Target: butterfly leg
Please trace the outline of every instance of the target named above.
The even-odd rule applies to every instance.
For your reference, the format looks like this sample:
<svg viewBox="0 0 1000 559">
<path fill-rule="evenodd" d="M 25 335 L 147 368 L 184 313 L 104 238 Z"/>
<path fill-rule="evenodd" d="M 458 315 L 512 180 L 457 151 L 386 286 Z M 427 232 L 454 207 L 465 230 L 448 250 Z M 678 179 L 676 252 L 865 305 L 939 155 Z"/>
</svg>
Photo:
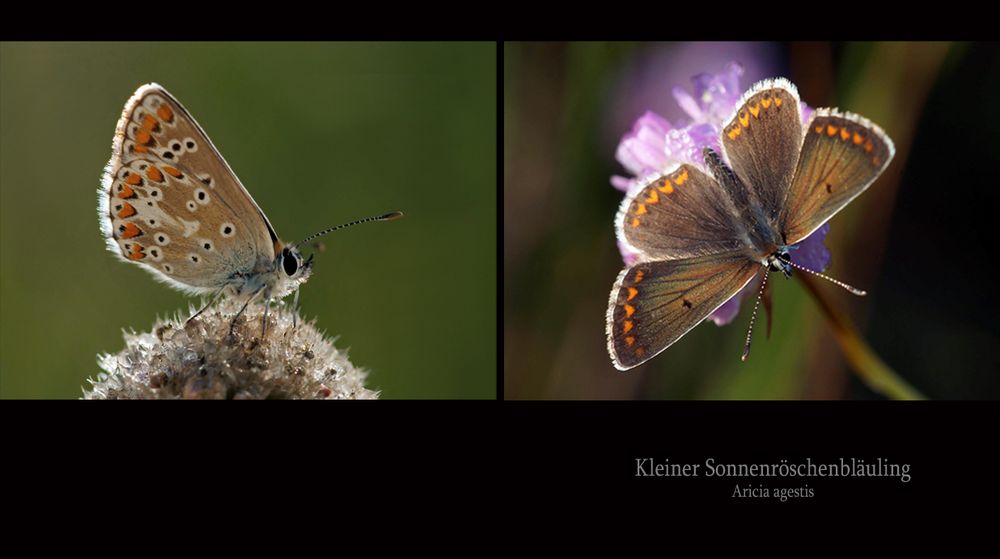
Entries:
<svg viewBox="0 0 1000 559">
<path fill-rule="evenodd" d="M 292 309 L 293 315 L 293 329 L 297 327 L 297 321 L 299 298 L 299 294 L 300 290 L 297 288 L 295 292 L 295 296 L 294 296 Z"/>
<path fill-rule="evenodd" d="M 263 290 L 264 286 L 262 285 L 253 292 L 241 308 L 239 312 L 234 316 L 230 325 L 229 334 L 231 336 L 234 330 L 235 324 L 238 319 L 242 314 L 253 299 Z"/>
<path fill-rule="evenodd" d="M 271 297 L 267 297 L 265 303 L 265 308 L 263 316 L 262 325 L 261 337 L 263 340 L 266 330 L 267 318 L 269 310 L 270 305 L 272 300 Z"/>
<path fill-rule="evenodd" d="M 224 286 L 214 293 L 208 304 L 204 306 L 193 315 L 187 319 L 186 324 L 189 323 L 205 311 L 209 307 L 216 302 L 221 295 L 226 286 Z"/>
</svg>

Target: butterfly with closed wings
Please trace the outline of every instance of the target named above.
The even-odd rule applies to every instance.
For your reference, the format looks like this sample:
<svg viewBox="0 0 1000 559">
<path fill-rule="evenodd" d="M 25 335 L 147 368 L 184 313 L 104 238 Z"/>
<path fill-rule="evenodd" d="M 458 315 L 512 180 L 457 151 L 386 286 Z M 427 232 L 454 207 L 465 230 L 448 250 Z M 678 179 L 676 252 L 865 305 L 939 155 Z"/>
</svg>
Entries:
<svg viewBox="0 0 1000 559">
<path fill-rule="evenodd" d="M 312 259 L 304 260 L 298 246 L 331 231 L 366 222 L 392 220 L 402 216 L 402 212 L 390 212 L 333 227 L 292 245 L 281 242 L 273 227 L 200 126 L 180 102 L 156 82 L 141 86 L 126 103 L 115 132 L 111 159 L 106 165 L 98 195 L 98 219 L 109 250 L 122 260 L 137 264 L 152 273 L 157 279 L 190 294 L 213 294 L 212 301 L 225 293 L 247 299 L 237 318 L 258 295 L 263 297 L 265 305 L 262 335 L 270 302 L 290 294 L 306 281 L 311 273 Z"/>
</svg>

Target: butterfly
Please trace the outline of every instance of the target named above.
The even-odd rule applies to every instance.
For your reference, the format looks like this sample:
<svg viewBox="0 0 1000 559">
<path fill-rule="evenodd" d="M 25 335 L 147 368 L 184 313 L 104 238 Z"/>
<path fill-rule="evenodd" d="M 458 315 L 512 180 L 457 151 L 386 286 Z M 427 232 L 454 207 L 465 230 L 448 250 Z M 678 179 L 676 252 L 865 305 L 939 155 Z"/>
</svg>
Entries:
<svg viewBox="0 0 1000 559">
<path fill-rule="evenodd" d="M 638 262 L 620 272 L 611 291 L 606 318 L 607 346 L 614 366 L 621 371 L 640 365 L 666 349 L 740 291 L 759 274 L 780 271 L 789 278 L 793 268 L 820 275 L 857 294 L 865 293 L 794 264 L 789 252 L 875 182 L 894 156 L 894 144 L 881 128 L 861 116 L 832 109 L 817 109 L 803 126 L 799 95 L 794 85 L 784 78 L 761 81 L 746 91 L 720 131 L 721 155 L 709 147 L 703 150 L 704 164 L 680 163 L 624 198 L 615 221 L 618 240 L 640 256 Z M 749 334 L 743 357 L 749 353 Z"/>
<path fill-rule="evenodd" d="M 265 300 L 265 316 L 271 301 L 286 296 L 305 282 L 311 274 L 312 258 L 304 260 L 298 247 L 314 238 L 342 228 L 366 222 L 391 220 L 402 216 L 402 212 L 391 212 L 329 228 L 293 245 L 281 242 L 269 221 L 201 127 L 176 98 L 155 82 L 139 87 L 126 104 L 115 130 L 111 158 L 104 170 L 98 196 L 98 217 L 107 248 L 121 260 L 134 263 L 149 271 L 158 280 L 189 294 L 214 293 L 213 300 L 224 293 L 248 297 L 238 316 L 258 294 Z"/>
</svg>

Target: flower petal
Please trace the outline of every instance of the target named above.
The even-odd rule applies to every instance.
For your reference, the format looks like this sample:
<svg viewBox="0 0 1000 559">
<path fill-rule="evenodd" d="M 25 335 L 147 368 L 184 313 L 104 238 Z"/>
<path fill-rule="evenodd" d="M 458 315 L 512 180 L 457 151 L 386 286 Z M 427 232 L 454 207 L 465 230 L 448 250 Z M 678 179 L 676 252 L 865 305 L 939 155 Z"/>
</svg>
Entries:
<svg viewBox="0 0 1000 559">
<path fill-rule="evenodd" d="M 730 299 L 708 316 L 707 319 L 712 321 L 718 326 L 723 326 L 728 324 L 733 321 L 739 312 L 740 306 L 742 299 L 743 292 L 742 291 Z"/>
<path fill-rule="evenodd" d="M 807 124 L 814 110 L 805 103 L 800 101 L 800 106 L 803 123 Z"/>
<path fill-rule="evenodd" d="M 631 132 L 624 135 L 617 149 L 616 158 L 631 174 L 638 175 L 650 169 L 662 169 L 669 163 L 663 152 L 665 134 L 672 128 L 667 120 L 652 111 L 648 111 L 636 121 Z"/>
<path fill-rule="evenodd" d="M 625 265 L 626 267 L 630 267 L 638 261 L 639 257 L 639 253 L 633 251 L 625 245 L 619 240 L 617 243 Z"/>
<path fill-rule="evenodd" d="M 675 86 L 672 90 L 673 95 L 679 106 L 691 117 L 693 121 L 699 121 L 704 120 L 705 116 L 698 102 L 685 90 L 679 86 Z"/>
<path fill-rule="evenodd" d="M 629 178 L 616 175 L 613 175 L 610 180 L 613 187 L 623 192 L 627 192 L 631 184 L 635 180 Z"/>
<path fill-rule="evenodd" d="M 811 270 L 821 272 L 825 270 L 829 266 L 831 259 L 831 253 L 824 243 L 824 241 L 830 229 L 829 221 L 815 231 L 808 237 L 797 245 L 791 248 L 790 253 L 791 258 L 794 263 Z"/>
</svg>

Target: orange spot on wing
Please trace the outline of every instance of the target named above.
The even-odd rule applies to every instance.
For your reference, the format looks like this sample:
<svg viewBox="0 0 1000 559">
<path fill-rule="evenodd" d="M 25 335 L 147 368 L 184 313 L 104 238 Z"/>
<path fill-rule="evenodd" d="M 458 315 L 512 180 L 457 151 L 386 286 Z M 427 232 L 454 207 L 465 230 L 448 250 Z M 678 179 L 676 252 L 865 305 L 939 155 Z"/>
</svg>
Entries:
<svg viewBox="0 0 1000 559">
<path fill-rule="evenodd" d="M 143 259 L 146 255 L 142 251 L 145 249 L 141 245 L 133 244 L 132 249 L 128 256 L 129 259 L 134 260 L 139 260 Z"/>
<path fill-rule="evenodd" d="M 632 306 L 626 303 L 624 306 L 625 311 L 627 317 L 631 317 L 634 313 L 636 309 Z"/>
<path fill-rule="evenodd" d="M 866 142 L 864 146 L 864 150 L 868 153 L 870 153 L 873 149 L 873 144 L 869 141 L 870 142 Z"/>
<path fill-rule="evenodd" d="M 832 125 L 828 124 L 826 129 L 828 136 L 833 137 L 837 132 L 838 128 Z"/>
<path fill-rule="evenodd" d="M 638 270 L 634 279 L 633 282 L 637 284 L 641 282 L 644 276 L 644 272 L 640 270 L 639 272 Z"/>
<path fill-rule="evenodd" d="M 173 112 L 170 107 L 165 104 L 161 104 L 157 111 L 158 116 L 165 122 L 170 123 L 173 121 Z"/>
<path fill-rule="evenodd" d="M 756 118 L 759 118 L 760 109 L 760 105 L 755 105 L 751 106 L 747 106 L 752 116 Z"/>
<path fill-rule="evenodd" d="M 727 134 L 730 139 L 735 140 L 741 133 L 742 129 L 737 126 L 737 127 L 732 128 Z"/>
<path fill-rule="evenodd" d="M 846 128 L 842 128 L 840 134 L 842 140 L 845 141 L 849 139 L 850 138 L 850 134 Z"/>
<path fill-rule="evenodd" d="M 181 172 L 177 169 L 173 167 L 169 166 L 164 166 L 164 172 L 176 178 L 179 178 L 183 176 Z"/>
<path fill-rule="evenodd" d="M 780 97 L 775 97 L 774 102 L 776 107 L 780 107 L 782 103 L 782 101 Z"/>
<path fill-rule="evenodd" d="M 649 191 L 649 196 L 645 200 L 646 203 L 654 204 L 658 203 L 659 199 L 658 194 L 656 190 L 651 188 Z"/>
<path fill-rule="evenodd" d="M 636 339 L 632 336 L 627 336 L 625 339 L 627 345 L 631 346 L 634 344 L 635 340 Z"/>
<path fill-rule="evenodd" d="M 629 287 L 628 290 L 628 295 L 627 300 L 631 300 L 637 295 L 638 291 L 637 289 L 633 287 Z"/>
<path fill-rule="evenodd" d="M 641 357 L 645 352 L 645 348 L 640 346 L 641 347 L 637 347 L 634 351 L 635 355 Z"/>
<path fill-rule="evenodd" d="M 820 125 L 821 126 L 817 126 L 814 128 L 815 132 L 819 134 L 822 133 L 823 129 L 824 128 Z"/>
<path fill-rule="evenodd" d="M 133 206 L 126 202 L 123 205 L 122 209 L 118 212 L 117 216 L 120 218 L 126 218 L 136 214 L 136 210 Z"/>
<path fill-rule="evenodd" d="M 631 224 L 632 227 L 635 228 L 639 226 L 640 222 L 638 218 L 634 218 Z"/>
<path fill-rule="evenodd" d="M 159 182 L 163 182 L 163 176 L 161 172 L 155 166 L 151 166 L 146 170 L 147 177 L 154 181 Z"/>
<path fill-rule="evenodd" d="M 152 132 L 157 128 L 158 122 L 155 117 L 149 114 L 146 114 L 143 120 L 143 128 Z"/>
<path fill-rule="evenodd" d="M 128 185 L 136 185 L 141 182 L 141 178 L 138 174 L 134 173 L 129 173 L 125 178 L 124 182 Z"/>
<path fill-rule="evenodd" d="M 638 203 L 635 212 L 636 215 L 641 215 L 646 213 L 647 211 L 645 205 L 641 203 Z"/>
<path fill-rule="evenodd" d="M 152 138 L 149 132 L 145 130 L 139 130 L 136 135 L 136 141 L 140 144 L 144 145 L 148 145 Z"/>
<path fill-rule="evenodd" d="M 687 169 L 684 169 L 675 179 L 676 184 L 679 186 L 681 185 L 688 180 L 688 173 Z"/>
<path fill-rule="evenodd" d="M 769 108 L 771 104 L 771 100 L 766 98 L 761 100 L 761 104 L 765 110 Z"/>
<path fill-rule="evenodd" d="M 857 145 L 862 143 L 861 142 L 863 141 L 863 137 L 859 134 L 855 132 L 853 138 L 853 143 Z"/>
<path fill-rule="evenodd" d="M 142 235 L 142 231 L 133 223 L 128 223 L 125 227 L 121 234 L 121 238 L 126 239 Z"/>
<path fill-rule="evenodd" d="M 740 123 L 744 128 L 748 128 L 749 122 L 749 116 L 745 111 L 741 111 L 738 118 Z"/>
<path fill-rule="evenodd" d="M 136 144 L 134 147 L 134 151 L 138 153 L 147 153 L 149 149 L 144 146 Z"/>
<path fill-rule="evenodd" d="M 629 320 L 625 320 L 623 324 L 623 331 L 624 333 L 628 333 L 633 327 L 633 321 Z"/>
<path fill-rule="evenodd" d="M 127 184 L 123 184 L 119 190 L 118 197 L 122 199 L 128 199 L 134 197 L 135 193 Z"/>
<path fill-rule="evenodd" d="M 658 190 L 667 194 L 673 193 L 673 187 L 671 183 L 668 179 L 664 179 L 662 186 L 659 187 Z"/>
</svg>

